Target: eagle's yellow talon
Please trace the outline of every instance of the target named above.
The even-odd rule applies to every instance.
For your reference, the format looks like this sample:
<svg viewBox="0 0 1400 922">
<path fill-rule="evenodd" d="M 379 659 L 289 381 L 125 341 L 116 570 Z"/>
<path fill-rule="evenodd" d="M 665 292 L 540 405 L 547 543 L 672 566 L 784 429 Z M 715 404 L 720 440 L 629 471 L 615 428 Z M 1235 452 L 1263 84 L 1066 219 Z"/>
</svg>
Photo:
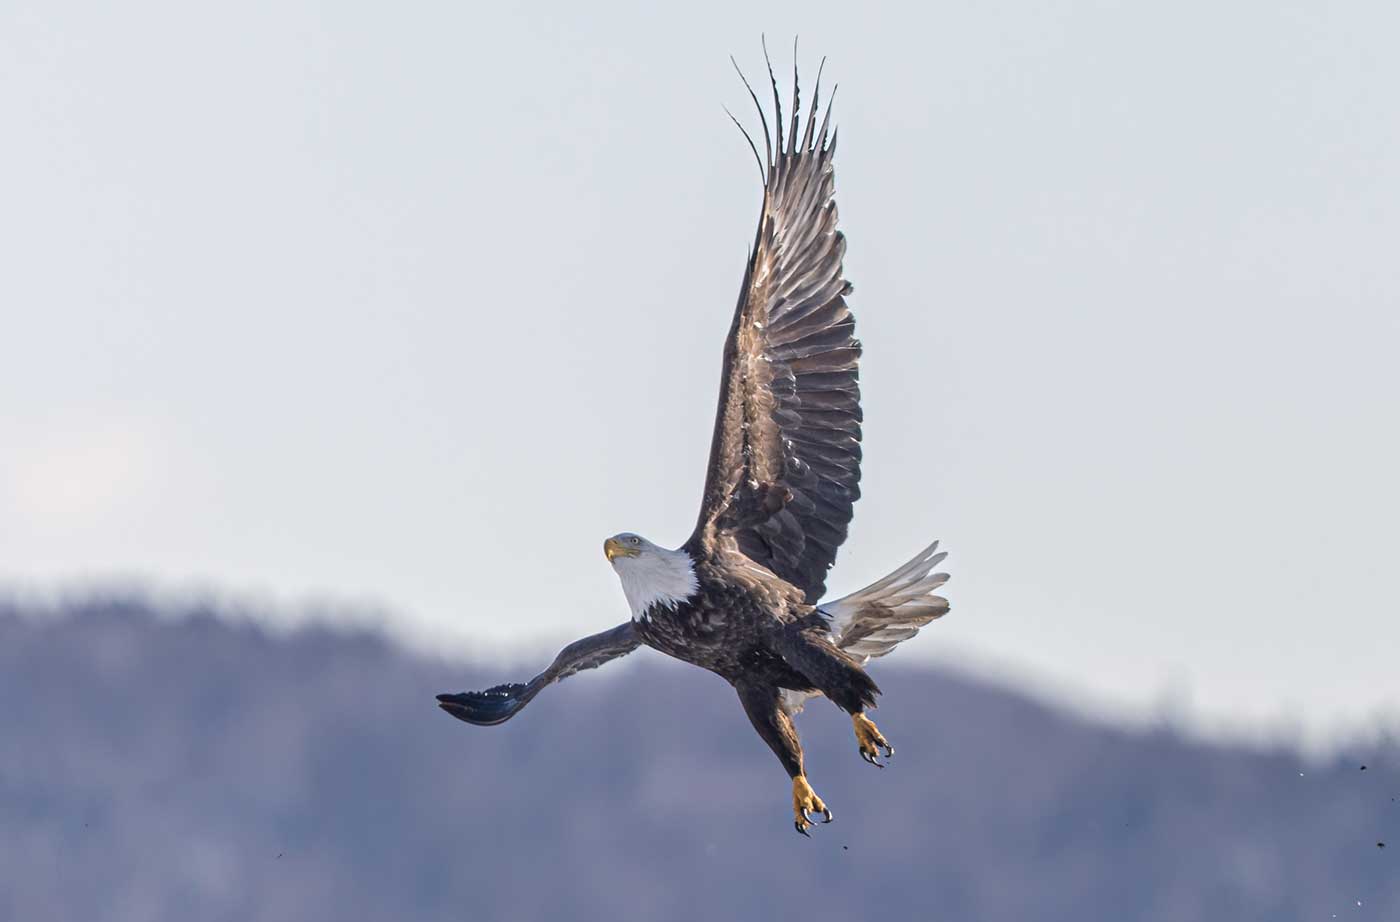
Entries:
<svg viewBox="0 0 1400 922">
<path fill-rule="evenodd" d="M 811 814 L 819 813 L 823 814 L 823 823 L 830 823 L 834 817 L 831 812 L 813 790 L 804 776 L 799 775 L 793 778 L 793 806 L 796 832 L 809 837 L 807 830 L 812 824 Z"/>
<path fill-rule="evenodd" d="M 882 751 L 886 758 L 892 757 L 894 749 L 885 739 L 874 723 L 862 713 L 857 713 L 852 716 L 854 730 L 862 759 L 878 767 L 885 767 L 877 760 Z"/>
</svg>

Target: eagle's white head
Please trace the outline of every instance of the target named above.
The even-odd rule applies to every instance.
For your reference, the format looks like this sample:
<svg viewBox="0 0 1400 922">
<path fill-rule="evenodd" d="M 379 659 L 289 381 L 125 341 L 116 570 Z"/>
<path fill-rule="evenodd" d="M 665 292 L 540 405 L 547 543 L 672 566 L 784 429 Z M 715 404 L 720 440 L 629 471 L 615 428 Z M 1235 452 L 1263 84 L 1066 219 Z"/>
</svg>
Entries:
<svg viewBox="0 0 1400 922">
<path fill-rule="evenodd" d="M 634 620 L 645 620 L 653 606 L 659 605 L 672 609 L 693 596 L 699 589 L 692 559 L 684 550 L 670 550 L 662 548 L 636 534 L 624 532 L 606 539 L 604 543 L 604 553 L 620 580 Z"/>
</svg>

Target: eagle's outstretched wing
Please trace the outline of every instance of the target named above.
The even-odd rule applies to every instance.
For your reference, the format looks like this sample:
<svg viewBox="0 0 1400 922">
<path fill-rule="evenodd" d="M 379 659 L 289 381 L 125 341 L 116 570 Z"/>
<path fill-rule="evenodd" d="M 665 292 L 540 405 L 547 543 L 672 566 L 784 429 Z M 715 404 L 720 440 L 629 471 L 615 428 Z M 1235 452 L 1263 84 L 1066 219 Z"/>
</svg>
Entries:
<svg viewBox="0 0 1400 922">
<path fill-rule="evenodd" d="M 499 685 L 484 691 L 437 695 L 439 706 L 449 714 L 470 723 L 486 726 L 502 723 L 519 711 L 547 686 L 583 670 L 595 668 L 633 651 L 640 644 L 631 621 L 611 629 L 576 641 L 564 648 L 548 668 L 524 685 L 519 683 Z"/>
<path fill-rule="evenodd" d="M 861 350 L 844 297 L 852 288 L 841 275 L 845 243 L 837 225 L 832 161 L 837 132 L 828 137 L 830 106 L 817 131 L 820 72 L 805 128 L 799 141 L 799 97 L 795 84 L 790 129 L 786 140 L 777 88 L 769 66 L 777 118 L 775 129 L 776 153 L 764 118 L 764 196 L 758 228 L 723 357 L 721 392 L 699 522 L 691 539 L 713 549 L 732 541 L 744 555 L 801 589 L 810 604 L 821 598 L 827 573 L 845 536 L 859 494 L 861 421 L 857 365 Z"/>
</svg>

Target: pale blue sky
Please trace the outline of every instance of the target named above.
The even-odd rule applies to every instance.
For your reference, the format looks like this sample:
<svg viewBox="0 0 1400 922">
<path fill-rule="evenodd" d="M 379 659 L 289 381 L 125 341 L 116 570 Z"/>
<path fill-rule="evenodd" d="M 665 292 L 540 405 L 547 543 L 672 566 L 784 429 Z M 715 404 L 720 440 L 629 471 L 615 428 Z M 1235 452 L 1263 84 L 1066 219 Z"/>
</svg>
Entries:
<svg viewBox="0 0 1400 922">
<path fill-rule="evenodd" d="M 723 343 L 759 201 L 755 164 L 720 105 L 751 115 L 727 54 L 758 75 L 763 30 L 786 76 L 796 31 L 808 80 L 824 53 L 841 133 L 836 180 L 865 360 L 866 490 L 831 584 L 838 593 L 877 578 L 935 536 L 947 542 L 954 613 L 896 654 L 989 669 L 1139 717 L 1180 691 L 1203 728 L 1301 728 L 1317 740 L 1397 711 L 1400 635 L 1392 588 L 1400 470 L 1400 221 L 1399 16 L 1393 4 L 782 4 L 713 3 L 689 13 L 654 4 L 243 4 L 218 10 L 141 2 L 84 12 L 15 1 L 0 7 L 0 253 L 0 586 L 32 592 L 133 580 L 170 592 L 207 588 L 274 600 L 284 612 L 317 598 L 382 608 L 401 637 L 444 650 L 532 650 L 621 621 L 627 611 L 599 545 L 624 528 L 674 546 L 694 523 Z"/>
</svg>

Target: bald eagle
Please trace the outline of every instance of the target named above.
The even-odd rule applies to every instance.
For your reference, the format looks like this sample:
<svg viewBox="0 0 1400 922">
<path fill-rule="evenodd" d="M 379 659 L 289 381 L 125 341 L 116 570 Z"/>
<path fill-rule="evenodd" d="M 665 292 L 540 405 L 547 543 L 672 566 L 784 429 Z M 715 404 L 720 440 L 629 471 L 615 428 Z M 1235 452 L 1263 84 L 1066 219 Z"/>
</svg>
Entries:
<svg viewBox="0 0 1400 922">
<path fill-rule="evenodd" d="M 624 624 L 567 645 L 549 667 L 526 684 L 505 684 L 480 692 L 438 695 L 439 707 L 470 724 L 495 725 L 510 719 L 546 687 L 584 669 L 595 668 L 645 645 L 718 674 L 734 687 L 751 724 L 776 755 L 791 779 L 794 828 L 805 836 L 817 815 L 830 822 L 833 814 L 808 783 L 800 742 L 791 718 L 810 696 L 824 696 L 851 716 L 861 758 L 876 766 L 895 751 L 867 714 L 880 690 L 863 667 L 949 610 L 947 600 L 933 593 L 949 578 L 935 569 L 944 558 L 936 542 L 880 581 L 841 599 L 824 602 L 826 575 L 846 534 L 859 491 L 862 417 L 857 377 L 861 348 L 845 298 L 852 290 L 841 269 L 846 246 L 833 197 L 834 128 L 828 137 L 831 103 L 817 128 L 820 69 L 802 134 L 796 69 L 789 131 L 785 134 L 778 86 L 768 63 L 776 119 L 771 133 L 757 95 L 744 80 L 762 123 L 765 157 L 745 132 L 764 177 L 761 215 L 724 351 L 718 409 L 698 522 L 680 548 L 665 549 L 634 533 L 616 534 L 603 543 L 604 554 L 617 575 L 632 616 Z"/>
</svg>

